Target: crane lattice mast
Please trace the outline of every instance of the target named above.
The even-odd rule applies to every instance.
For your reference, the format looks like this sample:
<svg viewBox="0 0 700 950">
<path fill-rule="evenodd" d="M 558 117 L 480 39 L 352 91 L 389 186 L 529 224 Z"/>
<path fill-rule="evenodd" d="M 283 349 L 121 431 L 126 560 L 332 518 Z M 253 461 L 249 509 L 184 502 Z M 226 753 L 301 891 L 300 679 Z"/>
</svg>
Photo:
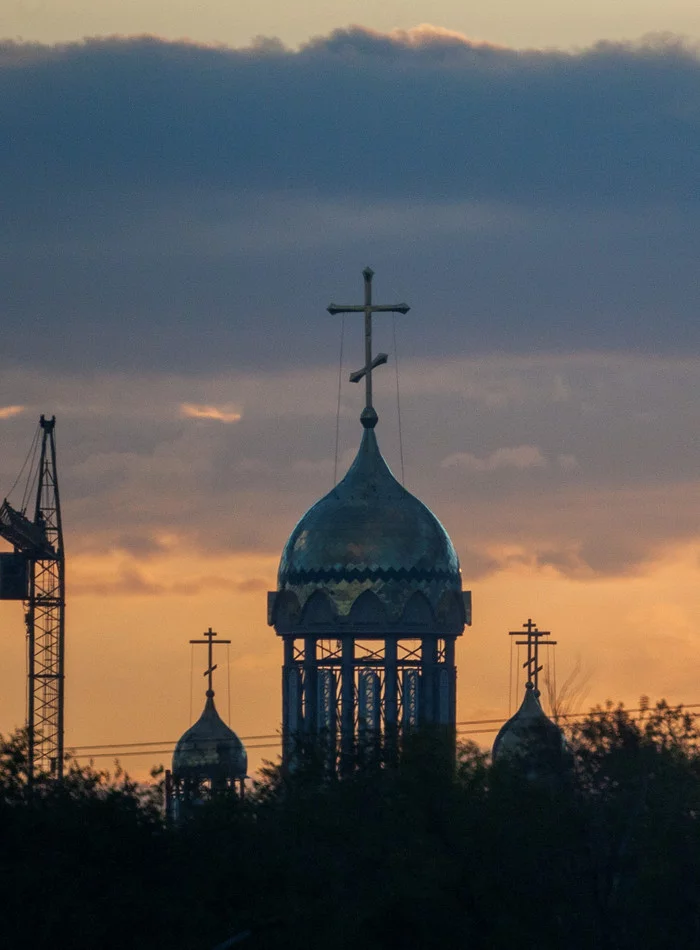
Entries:
<svg viewBox="0 0 700 950">
<path fill-rule="evenodd" d="M 0 564 L 0 599 L 24 599 L 26 610 L 28 665 L 28 702 L 27 715 L 29 780 L 44 776 L 60 779 L 63 772 L 64 746 L 65 616 L 65 562 L 56 457 L 55 418 L 47 419 L 42 415 L 40 420 L 41 440 L 33 522 L 21 511 L 16 511 L 6 499 L 0 508 L 0 535 L 14 546 L 14 555 L 3 555 Z"/>
</svg>

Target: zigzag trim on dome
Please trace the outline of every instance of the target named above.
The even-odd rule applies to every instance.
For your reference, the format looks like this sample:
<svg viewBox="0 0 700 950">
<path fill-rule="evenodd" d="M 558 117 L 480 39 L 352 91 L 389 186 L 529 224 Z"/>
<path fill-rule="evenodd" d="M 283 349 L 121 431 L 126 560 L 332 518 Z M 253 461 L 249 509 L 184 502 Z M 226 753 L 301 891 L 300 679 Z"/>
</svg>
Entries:
<svg viewBox="0 0 700 950">
<path fill-rule="evenodd" d="M 281 576 L 279 582 L 280 588 L 285 584 L 299 585 L 317 582 L 346 581 L 354 581 L 363 582 L 367 580 L 402 581 L 421 581 L 450 580 L 459 581 L 459 575 L 449 570 L 428 570 L 416 568 L 376 568 L 372 569 L 366 568 L 357 570 L 347 569 L 336 570 L 330 569 L 323 569 L 300 571 L 290 571 Z"/>
</svg>

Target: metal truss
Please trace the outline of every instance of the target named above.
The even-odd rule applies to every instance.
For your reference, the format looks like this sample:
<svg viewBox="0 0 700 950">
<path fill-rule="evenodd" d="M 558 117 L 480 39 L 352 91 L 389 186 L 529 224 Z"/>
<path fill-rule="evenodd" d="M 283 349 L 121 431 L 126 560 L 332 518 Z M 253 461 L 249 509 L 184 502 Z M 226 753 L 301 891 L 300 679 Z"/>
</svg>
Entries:
<svg viewBox="0 0 700 950">
<path fill-rule="evenodd" d="M 26 613 L 28 656 L 28 731 L 30 779 L 44 775 L 59 779 L 63 774 L 64 740 L 65 624 L 65 565 L 54 434 L 55 418 L 47 421 L 42 415 L 40 423 L 42 430 L 42 441 L 38 477 L 34 523 L 43 529 L 47 543 L 42 552 L 31 561 L 30 589 Z"/>
</svg>

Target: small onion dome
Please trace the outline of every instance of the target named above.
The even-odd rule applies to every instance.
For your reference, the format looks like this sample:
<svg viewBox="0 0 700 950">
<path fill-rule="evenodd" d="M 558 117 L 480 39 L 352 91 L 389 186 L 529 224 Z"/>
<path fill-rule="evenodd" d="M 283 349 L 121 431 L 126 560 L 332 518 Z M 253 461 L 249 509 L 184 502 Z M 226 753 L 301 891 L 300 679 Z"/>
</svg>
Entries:
<svg viewBox="0 0 700 950">
<path fill-rule="evenodd" d="M 224 722 L 219 715 L 214 704 L 214 692 L 208 689 L 205 706 L 201 716 L 184 734 L 177 743 L 174 753 L 172 767 L 173 778 L 199 782 L 208 781 L 218 785 L 234 779 L 242 779 L 246 777 L 247 767 L 247 755 L 241 740 Z"/>
<path fill-rule="evenodd" d="M 528 683 L 523 701 L 519 709 L 501 728 L 494 742 L 492 754 L 494 762 L 509 761 L 515 765 L 523 768 L 528 778 L 546 778 L 561 772 L 566 765 L 567 755 L 567 747 L 562 733 L 558 726 L 545 715 L 539 700 L 539 691 L 535 689 L 532 683 Z"/>
<path fill-rule="evenodd" d="M 466 621 L 458 556 L 446 531 L 432 512 L 396 480 L 380 452 L 373 426 L 376 415 L 367 422 L 363 416 L 364 431 L 358 454 L 344 478 L 324 497 L 311 507 L 296 525 L 282 553 L 278 576 L 278 592 L 272 595 L 270 619 L 279 632 L 320 623 L 328 624 L 380 625 L 405 619 L 427 626 L 440 626 L 444 632 L 461 633 Z"/>
</svg>

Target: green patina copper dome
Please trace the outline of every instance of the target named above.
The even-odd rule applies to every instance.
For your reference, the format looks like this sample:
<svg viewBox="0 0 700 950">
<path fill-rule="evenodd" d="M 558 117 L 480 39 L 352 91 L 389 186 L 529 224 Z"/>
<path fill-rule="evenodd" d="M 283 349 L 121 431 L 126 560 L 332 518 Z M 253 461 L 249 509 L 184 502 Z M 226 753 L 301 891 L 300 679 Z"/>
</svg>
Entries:
<svg viewBox="0 0 700 950">
<path fill-rule="evenodd" d="M 172 770 L 174 778 L 198 782 L 210 781 L 214 783 L 224 783 L 233 779 L 242 779 L 246 777 L 247 767 L 247 754 L 241 741 L 220 717 L 214 703 L 213 691 L 207 691 L 206 703 L 201 716 L 183 735 L 178 742 L 173 755 Z"/>
<path fill-rule="evenodd" d="M 365 423 L 361 445 L 352 466 L 337 486 L 308 510 L 295 527 L 283 551 L 278 574 L 278 591 L 294 594 L 301 610 L 315 592 L 322 591 L 328 596 L 338 617 L 347 617 L 360 595 L 367 591 L 375 593 L 390 618 L 397 618 L 413 595 L 420 591 L 436 613 L 446 593 L 461 598 L 462 586 L 458 557 L 448 534 L 432 512 L 396 480 L 380 452 L 373 426 Z"/>
</svg>

